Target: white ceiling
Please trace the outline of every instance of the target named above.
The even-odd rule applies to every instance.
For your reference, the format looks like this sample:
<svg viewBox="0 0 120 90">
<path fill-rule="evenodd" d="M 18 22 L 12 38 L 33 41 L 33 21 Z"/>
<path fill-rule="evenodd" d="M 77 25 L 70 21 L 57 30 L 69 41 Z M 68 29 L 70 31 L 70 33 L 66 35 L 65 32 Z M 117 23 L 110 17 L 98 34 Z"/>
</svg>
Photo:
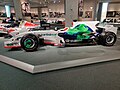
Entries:
<svg viewBox="0 0 120 90">
<path fill-rule="evenodd" d="M 52 4 L 57 4 L 64 3 L 64 0 L 29 0 L 30 2 L 31 7 L 43 7 L 48 5 L 49 4 L 54 3 Z"/>
<path fill-rule="evenodd" d="M 31 8 L 32 7 L 42 7 L 47 5 L 51 3 L 55 3 L 59 4 L 60 3 L 64 3 L 64 0 L 29 0 Z M 0 6 L 8 5 L 13 6 L 14 4 L 13 5 L 13 0 L 0 0 Z"/>
<path fill-rule="evenodd" d="M 52 3 L 55 4 L 53 3 L 59 4 L 60 3 L 64 3 L 64 0 L 29 0 L 30 2 L 30 6 L 33 7 L 42 7 L 47 5 L 51 3 Z M 13 6 L 13 0 L 0 0 L 0 6 L 3 6 L 7 4 L 8 5 Z M 120 0 L 109 0 L 112 2 L 120 2 Z M 89 1 L 90 0 L 88 0 L 88 1 Z M 99 1 L 100 0 L 98 0 L 98 1 Z"/>
</svg>

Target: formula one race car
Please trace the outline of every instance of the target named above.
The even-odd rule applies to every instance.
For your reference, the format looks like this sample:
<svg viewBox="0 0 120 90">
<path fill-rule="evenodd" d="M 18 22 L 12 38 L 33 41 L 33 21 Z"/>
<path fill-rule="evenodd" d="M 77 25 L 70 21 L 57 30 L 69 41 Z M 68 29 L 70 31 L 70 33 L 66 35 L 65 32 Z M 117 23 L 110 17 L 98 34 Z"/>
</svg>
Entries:
<svg viewBox="0 0 120 90">
<path fill-rule="evenodd" d="M 73 27 L 69 28 L 62 29 L 57 31 L 53 30 L 38 31 L 34 31 L 24 32 L 19 34 L 7 41 L 5 41 L 4 46 L 6 48 L 17 48 L 21 47 L 22 48 L 26 51 L 34 51 L 38 49 L 38 47 L 46 45 L 52 45 L 60 47 L 63 47 L 68 44 L 74 44 L 89 43 L 100 44 L 106 46 L 113 46 L 115 44 L 117 37 L 117 28 L 112 25 L 101 25 L 103 26 L 97 25 L 97 29 L 95 26 L 98 22 L 94 22 L 94 21 L 92 22 L 77 22 Z"/>
</svg>

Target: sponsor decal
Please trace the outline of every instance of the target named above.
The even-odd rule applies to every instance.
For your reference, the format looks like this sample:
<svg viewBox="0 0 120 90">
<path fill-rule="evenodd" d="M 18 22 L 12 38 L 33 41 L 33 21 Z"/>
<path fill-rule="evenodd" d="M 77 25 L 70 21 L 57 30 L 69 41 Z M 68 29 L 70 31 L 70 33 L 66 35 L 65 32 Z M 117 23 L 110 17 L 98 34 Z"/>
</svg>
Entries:
<svg viewBox="0 0 120 90">
<path fill-rule="evenodd" d="M 44 34 L 39 34 L 42 36 L 56 36 L 58 34 L 51 34 L 48 33 Z"/>
</svg>

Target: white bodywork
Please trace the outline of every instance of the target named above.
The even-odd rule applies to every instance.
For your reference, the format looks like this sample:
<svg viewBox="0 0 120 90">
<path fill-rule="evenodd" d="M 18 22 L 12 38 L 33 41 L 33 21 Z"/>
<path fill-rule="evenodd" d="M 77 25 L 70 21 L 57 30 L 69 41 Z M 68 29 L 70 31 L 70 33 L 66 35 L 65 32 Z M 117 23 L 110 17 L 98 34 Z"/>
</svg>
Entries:
<svg viewBox="0 0 120 90">
<path fill-rule="evenodd" d="M 3 26 L 11 25 L 9 24 L 0 24 L 0 27 L 4 29 L 1 29 L 1 32 L 3 32 L 7 33 L 12 36 L 14 36 L 18 34 L 19 33 L 26 32 L 33 28 L 41 27 L 38 25 L 36 25 L 32 23 L 25 21 L 21 21 L 21 22 L 19 26 L 20 27 L 16 27 L 12 28 L 13 27 L 7 28 Z M 27 23 L 31 25 L 25 26 L 25 25 Z"/>
<path fill-rule="evenodd" d="M 0 24 L 0 33 L 5 34 L 7 34 L 5 26 L 10 25 L 8 24 Z"/>
<path fill-rule="evenodd" d="M 15 36 L 20 33 L 27 32 L 28 32 L 30 28 L 22 27 L 23 28 L 19 27 L 14 27 L 16 28 L 7 28 L 6 31 L 7 31 L 10 33 L 8 34 L 14 37 Z M 14 30 L 12 32 L 9 32 L 11 30 Z M 32 28 L 33 28 L 33 27 L 32 26 Z"/>
<path fill-rule="evenodd" d="M 10 48 L 14 47 L 12 48 L 16 47 L 14 48 L 22 46 L 20 44 L 20 40 L 24 35 L 29 34 L 33 34 L 37 36 L 42 36 L 39 38 L 43 38 L 45 43 L 50 43 L 56 46 L 60 45 L 60 43 L 61 45 L 60 40 L 64 43 L 64 42 L 63 38 L 58 36 L 59 31 L 49 30 L 45 30 L 41 31 L 34 31 L 24 32 L 17 35 L 13 37 L 7 41 L 4 42 L 4 47 L 6 48 Z M 9 46 L 7 45 L 10 44 L 15 44 L 11 46 Z"/>
<path fill-rule="evenodd" d="M 100 24 L 96 27 L 101 28 L 103 28 L 106 32 L 110 31 L 108 32 L 112 32 L 116 34 L 117 36 L 117 27 L 115 27 L 112 25 L 106 23 L 102 23 Z"/>
</svg>

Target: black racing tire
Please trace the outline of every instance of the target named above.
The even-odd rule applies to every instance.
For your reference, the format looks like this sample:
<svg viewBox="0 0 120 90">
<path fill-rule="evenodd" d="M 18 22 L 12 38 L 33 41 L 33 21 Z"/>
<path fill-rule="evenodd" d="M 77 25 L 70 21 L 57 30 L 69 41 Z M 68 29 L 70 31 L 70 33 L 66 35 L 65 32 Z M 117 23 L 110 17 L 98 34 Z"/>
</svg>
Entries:
<svg viewBox="0 0 120 90">
<path fill-rule="evenodd" d="M 98 44 L 100 44 L 106 46 L 113 46 L 115 43 L 117 39 L 117 37 L 115 33 L 111 32 L 106 32 L 105 35 L 100 35 L 99 37 Z"/>
<path fill-rule="evenodd" d="M 28 34 L 24 35 L 21 39 L 20 43 L 22 48 L 27 52 L 32 52 L 37 50 L 39 46 L 39 40 L 37 36 L 33 34 Z"/>
</svg>

